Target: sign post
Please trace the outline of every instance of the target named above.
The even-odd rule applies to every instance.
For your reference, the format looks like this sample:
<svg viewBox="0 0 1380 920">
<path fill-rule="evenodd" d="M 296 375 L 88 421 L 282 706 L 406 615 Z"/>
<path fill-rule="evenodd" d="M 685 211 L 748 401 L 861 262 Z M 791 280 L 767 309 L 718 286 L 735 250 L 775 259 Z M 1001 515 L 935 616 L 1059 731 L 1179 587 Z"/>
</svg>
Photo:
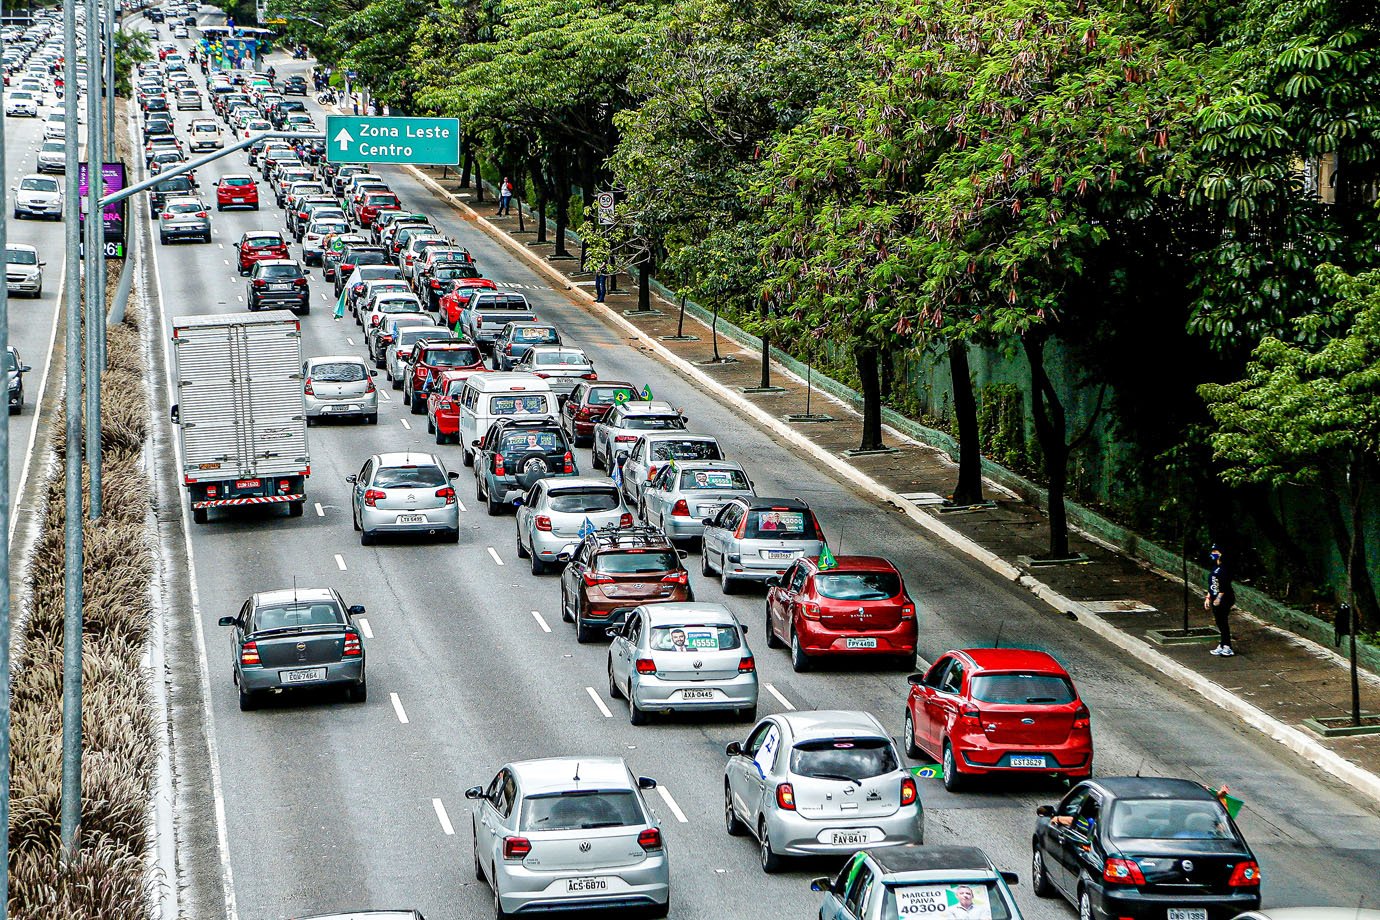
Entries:
<svg viewBox="0 0 1380 920">
<path fill-rule="evenodd" d="M 614 194 L 609 191 L 599 192 L 596 198 L 598 209 L 599 220 L 601 224 L 606 226 L 611 225 L 615 222 L 615 201 Z"/>
<path fill-rule="evenodd" d="M 459 161 L 460 120 L 453 118 L 332 116 L 326 118 L 326 158 L 328 162 L 351 163 L 402 163 L 414 165 L 453 165 Z"/>
</svg>

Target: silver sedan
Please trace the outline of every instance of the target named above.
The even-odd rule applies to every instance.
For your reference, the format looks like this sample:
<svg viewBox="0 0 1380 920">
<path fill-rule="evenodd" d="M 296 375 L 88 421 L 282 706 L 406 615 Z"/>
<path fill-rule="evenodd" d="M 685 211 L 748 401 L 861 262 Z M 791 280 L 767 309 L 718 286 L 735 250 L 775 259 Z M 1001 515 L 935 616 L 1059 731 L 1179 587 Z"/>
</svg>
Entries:
<svg viewBox="0 0 1380 920">
<path fill-rule="evenodd" d="M 743 468 L 736 462 L 717 460 L 713 461 L 676 461 L 661 468 L 642 494 L 642 510 L 644 523 L 658 527 L 673 540 L 692 540 L 703 536 L 704 520 L 715 516 L 734 497 L 755 495 L 753 485 Z"/>
<path fill-rule="evenodd" d="M 591 526 L 597 529 L 607 526 L 623 527 L 632 525 L 633 519 L 612 480 L 600 477 L 561 477 L 539 480 L 521 500 L 516 515 L 516 550 L 519 558 L 530 558 L 532 574 L 541 574 L 557 562 L 557 557 L 571 545 L 581 540 L 581 530 Z"/>
<path fill-rule="evenodd" d="M 493 889 L 497 918 L 528 911 L 586 909 L 607 917 L 607 911 L 628 908 L 648 911 L 645 915 L 664 919 L 669 911 L 670 879 L 669 857 L 660 827 L 643 800 L 643 791 L 655 788 L 657 782 L 647 777 L 633 777 L 621 757 L 562 757 L 505 764 L 488 784 L 468 788 L 465 796 L 476 803 L 471 824 L 475 874 Z"/>
<path fill-rule="evenodd" d="M 405 533 L 440 534 L 449 542 L 459 542 L 459 524 L 457 498 L 452 483 L 459 473 L 447 471 L 438 458 L 431 454 L 400 452 L 376 455 L 366 461 L 359 473 L 345 477 L 353 486 L 351 500 L 354 529 L 361 533 L 361 545 L 372 545 L 380 534 Z"/>
<path fill-rule="evenodd" d="M 356 356 L 338 355 L 310 358 L 303 366 L 305 404 L 308 424 L 325 417 L 352 416 L 362 418 L 367 424 L 376 424 L 378 417 L 378 394 L 372 378 L 376 372 L 366 367 L 365 362 Z"/>
<path fill-rule="evenodd" d="M 597 376 L 592 362 L 580 349 L 567 346 L 551 345 L 532 346 L 523 357 L 511 367 L 514 372 L 533 374 L 546 380 L 558 399 L 564 400 L 581 380 L 596 380 Z"/>
<path fill-rule="evenodd" d="M 756 718 L 759 687 L 754 658 L 745 638 L 746 630 L 724 606 L 716 603 L 664 603 L 639 607 L 629 613 L 623 626 L 608 628 L 612 640 L 608 655 L 609 695 L 628 700 L 630 722 L 635 725 L 645 724 L 649 713 L 685 710 L 731 710 L 750 721 Z"/>
</svg>

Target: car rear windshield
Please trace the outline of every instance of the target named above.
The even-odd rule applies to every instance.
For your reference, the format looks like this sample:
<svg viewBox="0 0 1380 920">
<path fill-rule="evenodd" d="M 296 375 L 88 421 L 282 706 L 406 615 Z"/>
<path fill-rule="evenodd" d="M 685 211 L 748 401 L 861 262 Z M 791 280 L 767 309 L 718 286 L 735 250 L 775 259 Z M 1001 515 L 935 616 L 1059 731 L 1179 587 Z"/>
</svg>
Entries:
<svg viewBox="0 0 1380 920">
<path fill-rule="evenodd" d="M 382 264 L 376 265 L 359 265 L 361 280 L 402 280 L 399 271 L 396 267 Z"/>
<path fill-rule="evenodd" d="M 254 180 L 249 177 L 227 177 L 222 180 L 223 185 L 229 186 L 240 187 L 249 186 L 254 184 Z"/>
<path fill-rule="evenodd" d="M 345 615 L 338 605 L 330 600 L 311 604 L 292 604 L 258 607 L 254 613 L 254 627 L 255 631 L 328 625 L 337 625 L 346 623 Z"/>
<path fill-rule="evenodd" d="M 580 352 L 551 352 L 536 355 L 534 364 L 544 366 L 588 366 L 590 361 Z"/>
<path fill-rule="evenodd" d="M 342 220 L 336 221 L 326 221 L 314 222 L 308 232 L 315 234 L 322 235 L 329 233 L 342 233 L 348 231 L 348 224 Z"/>
<path fill-rule="evenodd" d="M 446 266 L 437 268 L 434 272 L 434 276 L 439 280 L 469 279 L 478 277 L 478 272 L 476 268 L 467 265 L 465 266 Z"/>
<path fill-rule="evenodd" d="M 1112 803 L 1108 827 L 1110 835 L 1116 839 L 1195 839 L 1228 840 L 1235 839 L 1222 806 L 1217 801 L 1205 800 L 1123 799 Z"/>
<path fill-rule="evenodd" d="M 662 460 L 672 459 L 683 460 L 723 460 L 716 441 L 697 439 L 668 439 L 655 441 L 651 446 L 653 459 Z"/>
<path fill-rule="evenodd" d="M 672 652 L 678 651 L 693 652 L 734 650 L 742 646 L 737 628 L 731 625 L 719 624 L 704 625 L 672 625 L 653 627 L 650 632 L 649 643 L 652 650 Z"/>
<path fill-rule="evenodd" d="M 748 521 L 743 535 L 749 539 L 810 540 L 819 539 L 813 517 L 809 512 L 781 509 L 755 509 L 747 513 Z"/>
<path fill-rule="evenodd" d="M 36 253 L 32 251 L 13 249 L 6 249 L 6 261 L 8 264 L 25 265 L 34 265 L 38 261 Z"/>
<path fill-rule="evenodd" d="M 611 488 L 594 488 L 552 491 L 549 495 L 549 509 L 561 513 L 590 513 L 608 511 L 618 508 L 620 503 L 618 492 Z"/>
<path fill-rule="evenodd" d="M 512 298 L 497 298 L 487 297 L 476 300 L 476 309 L 480 311 L 525 311 L 529 309 L 525 298 L 518 297 Z"/>
<path fill-rule="evenodd" d="M 528 796 L 523 803 L 519 829 L 527 831 L 564 830 L 583 830 L 607 827 L 633 826 L 643 824 L 645 820 L 632 790 L 590 790 Z"/>
<path fill-rule="evenodd" d="M 480 355 L 477 348 L 465 348 L 447 348 L 429 349 L 424 352 L 422 362 L 432 367 L 465 367 L 479 363 Z"/>
<path fill-rule="evenodd" d="M 385 467 L 378 470 L 373 484 L 381 488 L 431 487 L 444 485 L 447 479 L 439 467 L 432 466 L 404 466 L 400 467 Z"/>
<path fill-rule="evenodd" d="M 297 265 L 276 265 L 259 263 L 259 277 L 279 279 L 304 277 L 302 271 Z"/>
<path fill-rule="evenodd" d="M 604 552 L 597 555 L 595 567 L 597 571 L 610 574 L 637 574 L 679 570 L 679 558 L 673 550 L 638 550 L 634 549 Z"/>
<path fill-rule="evenodd" d="M 971 678 L 971 693 L 974 699 L 987 703 L 1021 705 L 1063 705 L 1073 702 L 1077 697 L 1069 680 L 1060 675 L 1025 673 L 979 674 Z"/>
<path fill-rule="evenodd" d="M 540 414 L 548 412 L 547 397 L 543 394 L 524 396 L 493 396 L 490 400 L 490 412 L 494 415 Z"/>
<path fill-rule="evenodd" d="M 431 338 L 445 334 L 437 327 L 429 327 L 418 329 L 407 329 L 400 332 L 397 337 L 397 344 L 401 346 L 405 346 L 414 344 L 422 339 Z"/>
<path fill-rule="evenodd" d="M 879 600 L 893 597 L 899 593 L 901 585 L 899 576 L 893 572 L 831 572 L 816 574 L 815 585 L 818 592 L 826 598 L 844 600 Z"/>
<path fill-rule="evenodd" d="M 202 205 L 196 202 L 178 202 L 165 205 L 170 213 L 179 214 L 194 213 L 202 211 Z"/>
<path fill-rule="evenodd" d="M 244 245 L 253 248 L 260 248 L 281 246 L 285 245 L 284 241 L 279 237 L 273 236 L 264 236 L 262 237 L 250 237 L 245 240 Z"/>
<path fill-rule="evenodd" d="M 362 265 L 384 265 L 386 261 L 384 253 L 380 251 L 355 252 L 349 262 L 357 266 Z"/>
<path fill-rule="evenodd" d="M 386 314 L 417 313 L 422 312 L 422 305 L 414 299 L 395 298 L 378 302 L 375 308 L 379 313 Z"/>
<path fill-rule="evenodd" d="M 389 194 L 370 194 L 366 200 L 367 204 L 372 205 L 378 205 L 387 203 L 396 204 L 398 199 L 393 195 Z"/>
<path fill-rule="evenodd" d="M 589 390 L 587 402 L 593 405 L 612 405 L 620 401 L 620 396 L 625 401 L 637 398 L 634 391 L 627 387 L 596 387 Z"/>
<path fill-rule="evenodd" d="M 530 451 L 539 451 L 547 453 L 563 448 L 564 444 L 559 434 L 554 431 L 523 431 L 521 432 L 511 432 L 504 435 L 500 443 L 500 452 L 511 457 Z"/>
<path fill-rule="evenodd" d="M 193 132 L 207 133 L 218 133 L 219 129 L 217 125 L 213 123 L 193 123 L 192 128 Z"/>
<path fill-rule="evenodd" d="M 680 487 L 681 491 L 710 490 L 746 490 L 750 488 L 747 478 L 742 471 L 730 469 L 731 470 L 686 470 L 681 472 Z"/>
<path fill-rule="evenodd" d="M 356 382 L 363 381 L 367 375 L 365 367 L 361 364 L 352 362 L 332 362 L 314 365 L 311 369 L 311 376 L 313 380 L 321 382 Z"/>
<path fill-rule="evenodd" d="M 968 920 L 1009 920 L 1012 914 L 992 881 L 977 881 L 972 883 L 911 884 L 887 885 L 883 890 L 884 894 L 880 917 L 884 920 L 899 920 L 915 917 L 962 917 Z"/>
<path fill-rule="evenodd" d="M 891 743 L 883 738 L 840 738 L 805 741 L 796 744 L 791 753 L 791 772 L 806 777 L 860 780 L 886 774 L 899 769 Z"/>
<path fill-rule="evenodd" d="M 629 430 L 672 430 L 684 428 L 684 424 L 679 416 L 667 415 L 635 415 L 624 418 L 623 427 Z"/>
</svg>

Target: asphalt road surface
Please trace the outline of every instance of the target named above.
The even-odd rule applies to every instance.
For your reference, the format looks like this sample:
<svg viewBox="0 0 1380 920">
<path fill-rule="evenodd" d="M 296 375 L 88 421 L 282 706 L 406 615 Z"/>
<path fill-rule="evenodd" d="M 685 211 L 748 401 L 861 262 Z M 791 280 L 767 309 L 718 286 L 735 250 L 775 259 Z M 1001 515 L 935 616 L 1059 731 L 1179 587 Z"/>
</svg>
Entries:
<svg viewBox="0 0 1380 920">
<path fill-rule="evenodd" d="M 492 915 L 490 890 L 471 873 L 469 786 L 487 782 L 506 761 L 551 755 L 616 754 L 662 784 L 649 798 L 665 829 L 673 866 L 673 918 L 814 917 L 820 901 L 808 881 L 832 865 L 803 865 L 779 875 L 762 874 L 751 839 L 726 837 L 721 812 L 723 745 L 744 738 L 747 728 L 726 718 L 672 718 L 634 729 L 623 704 L 607 697 L 603 646 L 577 644 L 558 614 L 558 579 L 532 576 L 515 556 L 513 517 L 490 518 L 477 503 L 458 446 L 438 447 L 384 382 L 379 424 L 314 427 L 307 511 L 299 520 L 273 513 L 224 516 L 191 530 L 200 624 L 181 603 L 170 610 L 170 631 L 204 630 L 231 871 L 239 917 L 263 920 L 332 909 L 415 906 L 431 920 Z M 721 406 L 714 396 L 676 375 L 465 221 L 403 168 L 379 168 L 409 209 L 424 210 L 473 253 L 484 275 L 520 287 L 546 319 L 593 357 L 601 377 L 651 384 L 658 396 L 685 408 L 693 431 L 712 432 L 752 474 L 760 494 L 798 495 L 813 506 L 836 552 L 885 554 L 898 564 L 920 609 L 922 657 L 931 660 L 948 648 L 990 644 L 1000 630 L 1008 643 L 1050 651 L 1068 667 L 1092 711 L 1099 774 L 1172 775 L 1229 786 L 1247 803 L 1239 822 L 1263 864 L 1266 905 L 1353 904 L 1380 878 L 1380 822 L 1372 809 L 1302 761 L 1134 662 L 1012 586 L 935 543 L 893 510 L 878 505 Z M 350 604 L 365 604 L 371 695 L 365 706 L 314 697 L 284 699 L 250 714 L 237 709 L 228 632 L 215 625 L 253 591 L 296 585 L 336 586 Z M 439 454 L 460 476 L 462 537 L 458 546 L 409 541 L 362 548 L 351 526 L 345 478 L 374 453 L 408 448 Z M 1015 893 L 1027 917 L 1068 919 L 1074 912 L 1061 902 L 1036 900 L 1027 881 L 1035 805 L 1056 800 L 1063 791 L 1049 785 L 997 785 L 952 796 L 930 780 L 921 784 L 929 842 L 976 844 L 1023 878 Z M 899 735 L 906 689 L 903 671 L 845 667 L 794 674 L 785 653 L 764 647 L 761 592 L 725 597 L 688 561 L 698 599 L 723 602 L 749 625 L 762 683 L 762 714 L 793 708 L 856 708 L 873 712 Z M 261 211 L 213 214 L 214 242 L 153 247 L 165 335 L 170 315 L 243 311 L 245 281 L 235 272 L 233 243 L 244 230 L 284 226 L 270 197 Z M 303 322 L 305 354 L 363 353 L 352 320 L 332 321 L 330 287 L 313 271 L 312 313 Z M 201 171 L 201 189 L 210 197 L 217 175 L 246 168 L 240 153 Z M 173 666 L 195 670 L 203 665 L 189 656 Z"/>
</svg>

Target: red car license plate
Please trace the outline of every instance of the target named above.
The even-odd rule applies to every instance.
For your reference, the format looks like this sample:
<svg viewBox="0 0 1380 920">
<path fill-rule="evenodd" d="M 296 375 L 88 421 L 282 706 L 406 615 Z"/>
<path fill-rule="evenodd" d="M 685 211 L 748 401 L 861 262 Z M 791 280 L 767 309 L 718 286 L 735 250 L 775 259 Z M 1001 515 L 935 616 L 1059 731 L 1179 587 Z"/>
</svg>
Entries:
<svg viewBox="0 0 1380 920">
<path fill-rule="evenodd" d="M 238 480 L 235 484 L 236 489 L 258 488 L 262 484 L 260 479 L 250 479 L 248 480 Z"/>
</svg>

